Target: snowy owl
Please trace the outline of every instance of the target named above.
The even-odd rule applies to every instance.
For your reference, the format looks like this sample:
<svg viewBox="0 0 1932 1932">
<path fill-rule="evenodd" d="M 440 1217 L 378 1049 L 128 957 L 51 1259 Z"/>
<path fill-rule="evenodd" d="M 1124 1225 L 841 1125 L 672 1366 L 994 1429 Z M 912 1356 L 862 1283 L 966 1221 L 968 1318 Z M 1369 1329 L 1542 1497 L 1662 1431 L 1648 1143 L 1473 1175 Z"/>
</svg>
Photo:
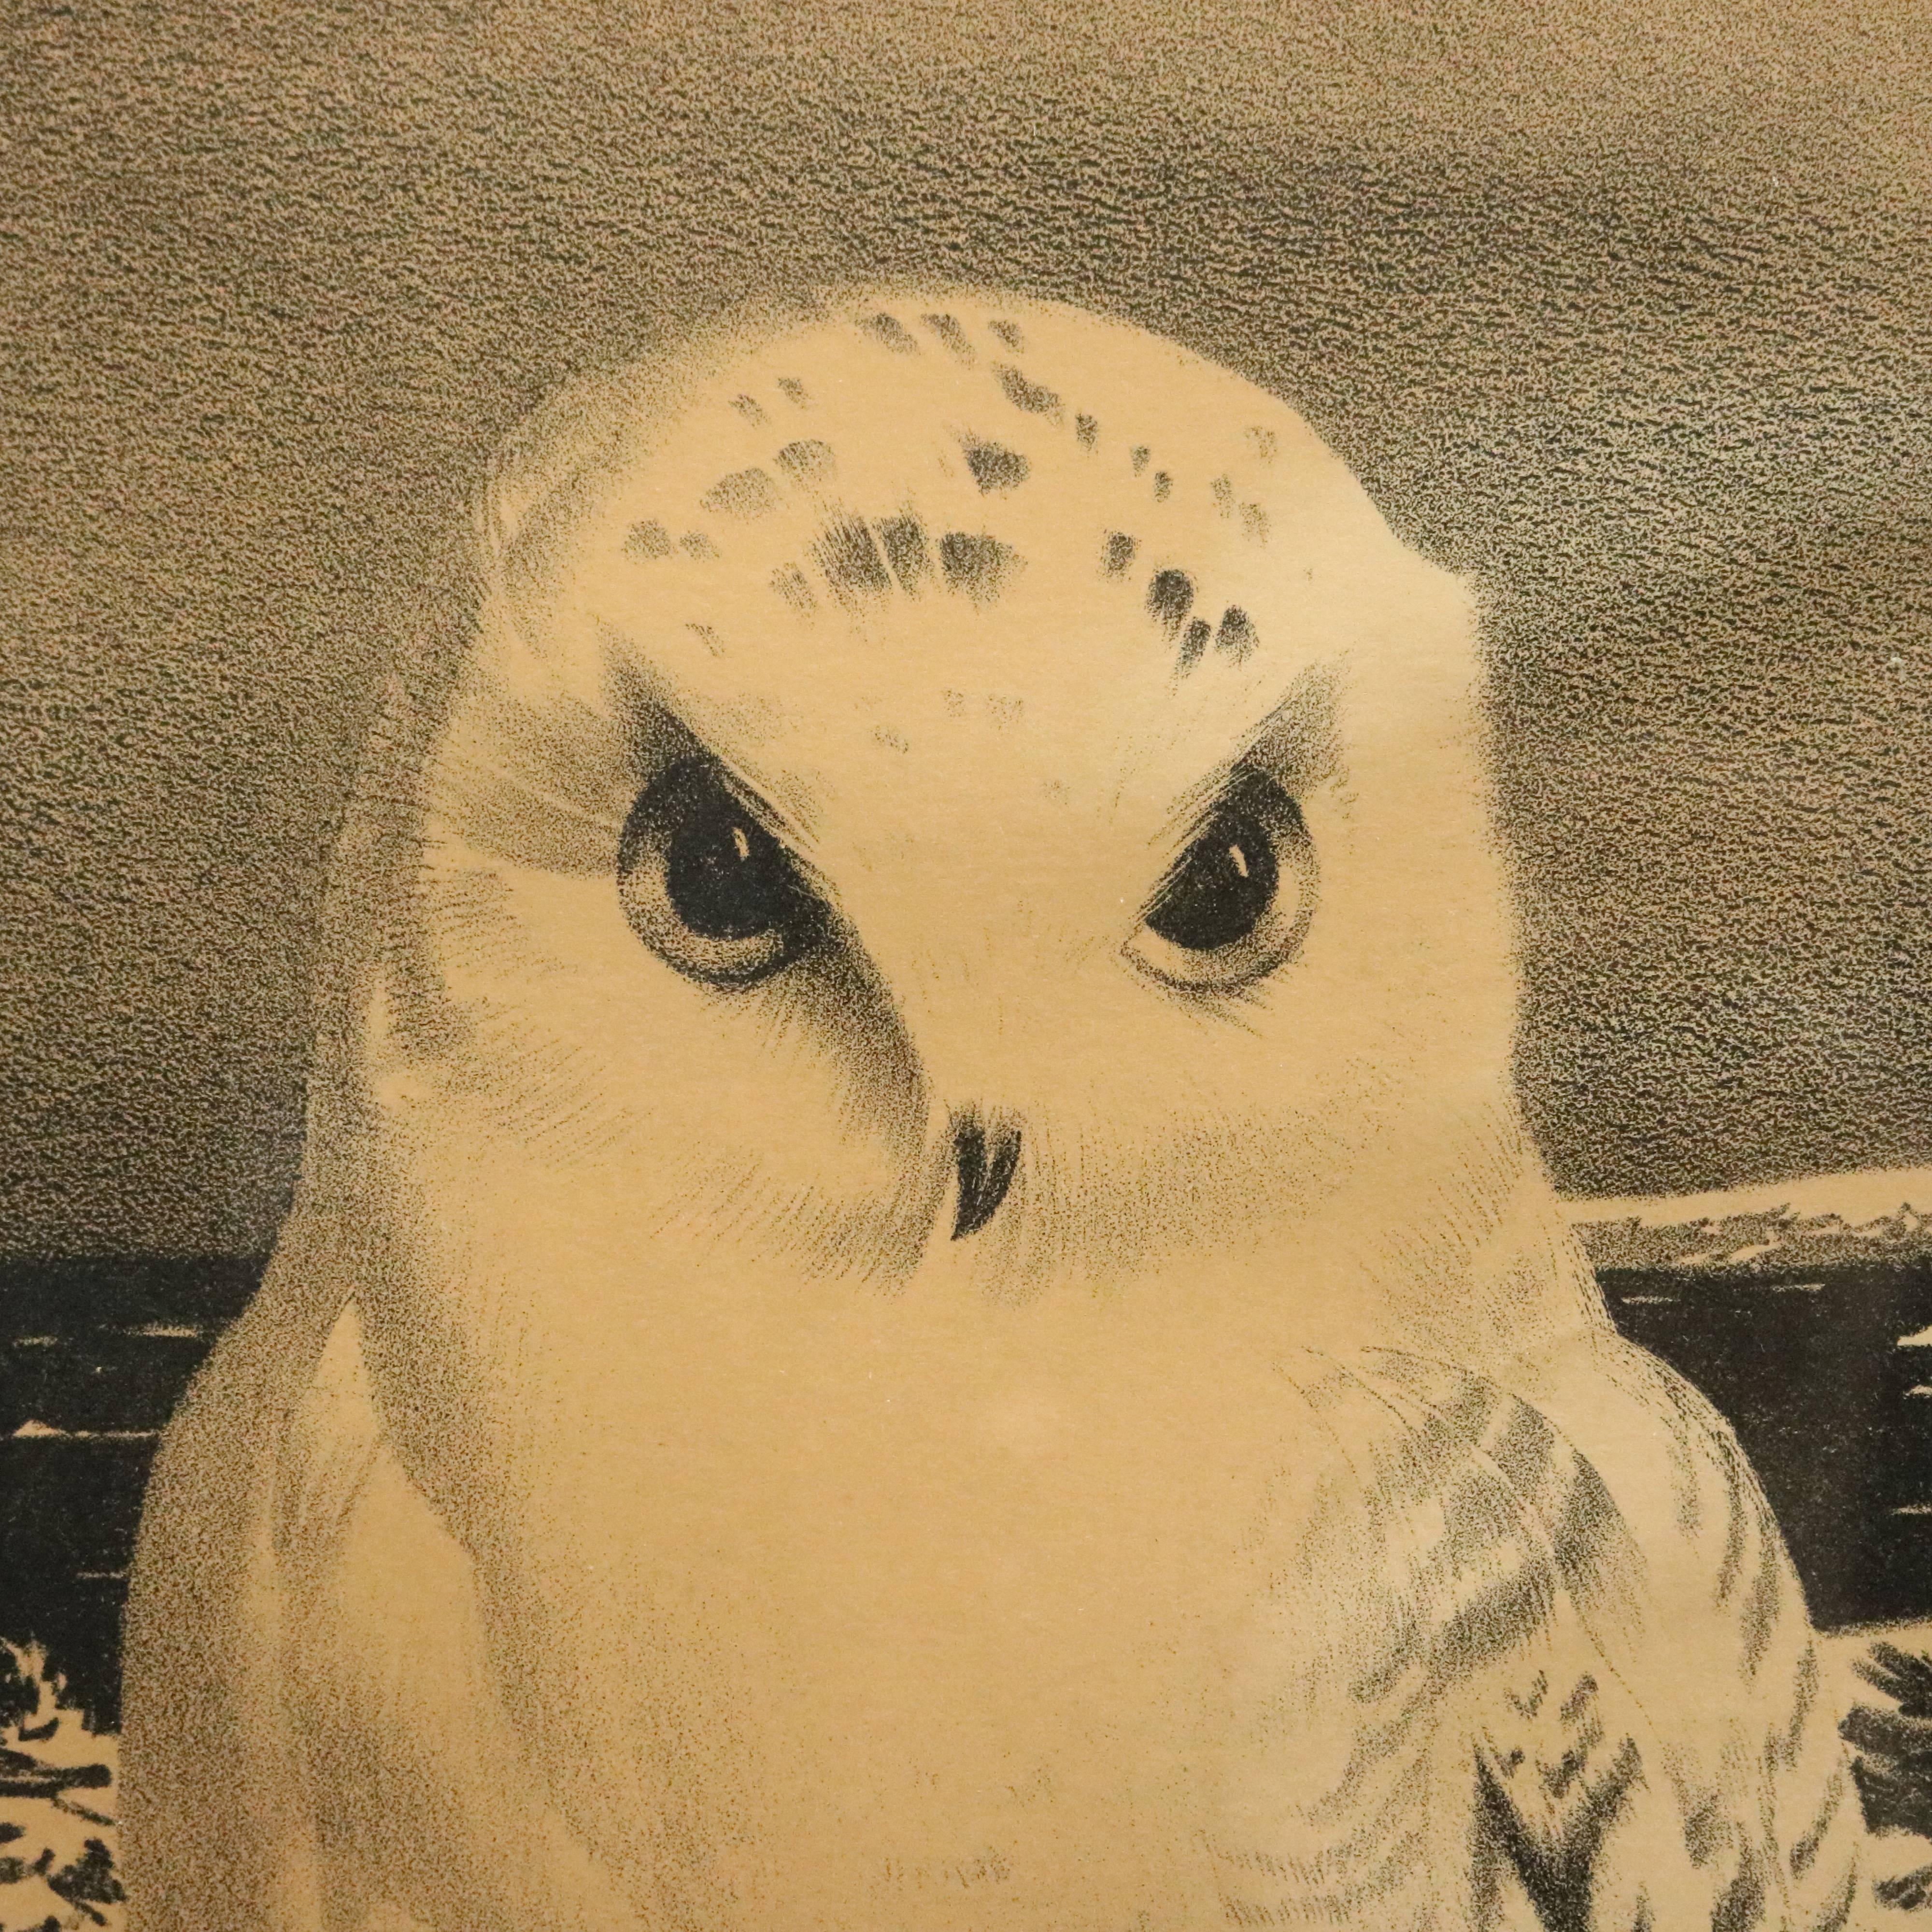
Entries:
<svg viewBox="0 0 1932 1932">
<path fill-rule="evenodd" d="M 170 1434 L 152 1490 L 130 1605 L 126 1756 L 131 1886 L 143 1931 L 1199 1932 L 1231 1927 L 1827 1928 L 1853 1909 L 1859 1822 L 1797 1581 L 1735 1443 L 1684 1384 L 1614 1335 L 1520 1118 L 1508 1073 L 1515 1000 L 1506 870 L 1492 835 L 1471 592 L 1398 542 L 1340 460 L 1281 401 L 1140 328 L 1054 304 L 900 290 L 742 314 L 674 352 L 574 385 L 515 436 L 494 468 L 460 576 L 399 674 L 339 855 L 302 1190 L 259 1300 L 220 1348 Z"/>
</svg>

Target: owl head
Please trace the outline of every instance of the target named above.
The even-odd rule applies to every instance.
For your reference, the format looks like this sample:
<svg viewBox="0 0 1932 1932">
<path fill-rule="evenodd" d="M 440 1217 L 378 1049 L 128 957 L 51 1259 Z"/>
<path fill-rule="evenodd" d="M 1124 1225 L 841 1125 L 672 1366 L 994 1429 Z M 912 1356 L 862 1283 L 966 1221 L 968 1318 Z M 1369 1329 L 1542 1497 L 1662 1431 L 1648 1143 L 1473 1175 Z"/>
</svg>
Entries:
<svg viewBox="0 0 1932 1932">
<path fill-rule="evenodd" d="M 1342 464 L 1281 400 L 1163 339 L 1068 307 L 975 295 L 881 292 L 735 318 L 677 351 L 577 383 L 538 412 L 501 453 L 478 512 L 464 605 L 412 668 L 358 807 L 363 856 L 338 916 L 356 931 L 311 1165 L 346 1132 L 396 1172 L 434 1168 L 454 1187 L 568 1190 L 639 1268 L 675 1249 L 694 1268 L 846 1275 L 889 1289 L 942 1276 L 1020 1299 L 1056 1282 L 1115 1290 L 1189 1266 L 1292 1270 L 1347 1247 L 1352 1269 L 1415 1281 L 1418 1253 L 1478 1250 L 1530 1171 L 1508 1078 L 1515 999 L 1505 896 L 1484 778 L 1471 592 L 1399 542 Z"/>
</svg>

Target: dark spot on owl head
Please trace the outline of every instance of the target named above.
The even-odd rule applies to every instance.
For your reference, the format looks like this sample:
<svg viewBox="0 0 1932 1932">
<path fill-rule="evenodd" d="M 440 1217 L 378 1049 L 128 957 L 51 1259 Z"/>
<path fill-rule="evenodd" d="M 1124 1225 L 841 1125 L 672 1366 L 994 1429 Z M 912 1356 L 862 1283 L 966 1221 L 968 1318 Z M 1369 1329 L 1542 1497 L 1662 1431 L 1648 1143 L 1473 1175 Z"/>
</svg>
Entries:
<svg viewBox="0 0 1932 1932">
<path fill-rule="evenodd" d="M 731 406 L 740 412 L 748 422 L 757 425 L 761 425 L 769 422 L 767 413 L 759 403 L 748 394 L 741 394 L 733 398 Z"/>
<path fill-rule="evenodd" d="M 1188 622 L 1180 648 L 1178 668 L 1183 673 L 1189 670 L 1202 658 L 1210 634 L 1210 627 L 1206 620 L 1196 618 Z"/>
<path fill-rule="evenodd" d="M 1258 634 L 1252 621 L 1244 610 L 1232 605 L 1223 612 L 1215 637 L 1216 648 L 1238 662 L 1246 658 L 1258 644 Z"/>
<path fill-rule="evenodd" d="M 1101 568 L 1105 576 L 1118 577 L 1124 574 L 1136 554 L 1138 546 L 1136 538 L 1122 532 L 1109 532 L 1104 542 Z"/>
<path fill-rule="evenodd" d="M 1045 386 L 1032 383 L 1019 370 L 1007 364 L 995 365 L 994 373 L 1007 398 L 1016 407 L 1030 413 L 1052 416 L 1058 413 L 1061 400 L 1057 393 Z"/>
<path fill-rule="evenodd" d="M 964 329 L 954 316 L 950 314 L 928 314 L 921 316 L 922 322 L 939 339 L 944 346 L 964 362 L 970 363 L 974 359 L 974 351 Z"/>
<path fill-rule="evenodd" d="M 811 615 L 817 608 L 816 600 L 802 572 L 795 566 L 787 566 L 773 572 L 770 582 L 772 589 L 800 615 Z"/>
<path fill-rule="evenodd" d="M 722 656 L 724 649 L 714 628 L 707 625 L 694 622 L 687 624 L 685 628 L 698 638 L 712 656 Z"/>
<path fill-rule="evenodd" d="M 1276 432 L 1271 429 L 1259 427 L 1250 427 L 1246 432 L 1246 439 L 1258 458 L 1264 462 L 1271 460 L 1276 452 L 1278 440 Z"/>
<path fill-rule="evenodd" d="M 1231 478 L 1224 474 L 1210 479 L 1210 490 L 1219 513 L 1224 517 L 1233 514 L 1233 487 Z"/>
<path fill-rule="evenodd" d="M 662 523 L 650 521 L 634 525 L 626 538 L 625 548 L 628 554 L 635 558 L 649 560 L 662 559 L 673 554 L 673 544 Z"/>
<path fill-rule="evenodd" d="M 721 554 L 708 536 L 702 531 L 693 531 L 686 534 L 680 540 L 682 546 L 688 556 L 698 560 L 715 559 Z"/>
<path fill-rule="evenodd" d="M 753 466 L 723 477 L 700 498 L 700 507 L 714 513 L 749 519 L 764 515 L 776 506 L 778 498 L 775 487 L 764 470 Z"/>
<path fill-rule="evenodd" d="M 814 547 L 814 554 L 824 577 L 835 593 L 848 598 L 856 596 L 884 594 L 891 586 L 886 566 L 869 530 L 857 519 L 843 519 L 824 526 Z"/>
<path fill-rule="evenodd" d="M 1191 607 L 1195 593 L 1193 582 L 1185 572 L 1173 568 L 1159 572 L 1150 581 L 1147 598 L 1147 608 L 1170 636 L 1175 634 Z"/>
<path fill-rule="evenodd" d="M 1144 472 L 1150 459 L 1150 450 L 1148 446 L 1136 446 L 1130 452 L 1131 467 L 1134 474 L 1138 475 Z"/>
<path fill-rule="evenodd" d="M 808 398 L 802 382 L 796 378 L 781 377 L 777 380 L 777 386 L 796 407 L 803 408 L 808 406 Z"/>
<path fill-rule="evenodd" d="M 1084 448 L 1092 448 L 1096 442 L 1099 424 L 1096 418 L 1090 414 L 1079 413 L 1076 416 L 1075 424 L 1076 440 Z"/>
<path fill-rule="evenodd" d="M 898 353 L 916 353 L 918 344 L 896 317 L 887 313 L 882 312 L 870 318 L 862 326 L 875 339 Z"/>
<path fill-rule="evenodd" d="M 1022 334 L 1016 325 L 1006 320 L 994 320 L 988 322 L 989 332 L 1016 352 L 1024 352 L 1024 344 Z"/>
<path fill-rule="evenodd" d="M 1154 482 L 1156 500 L 1165 500 L 1171 493 L 1173 479 L 1168 472 L 1156 472 Z"/>
<path fill-rule="evenodd" d="M 987 535 L 950 531 L 940 538 L 939 545 L 940 568 L 948 589 L 967 594 L 975 604 L 984 604 L 997 598 L 1024 562 L 1012 548 Z"/>
<path fill-rule="evenodd" d="M 836 466 L 832 452 L 827 444 L 816 439 L 805 439 L 788 444 L 778 452 L 776 460 L 778 466 L 796 482 L 806 483 L 822 481 L 832 475 Z"/>
<path fill-rule="evenodd" d="M 902 588 L 909 592 L 914 591 L 931 573 L 932 566 L 922 526 L 916 516 L 908 514 L 882 520 L 877 527 L 887 561 Z"/>
<path fill-rule="evenodd" d="M 996 442 L 967 440 L 962 442 L 965 459 L 978 488 L 983 494 L 1012 488 L 1026 481 L 1030 473 L 1030 464 L 1025 455 Z"/>
<path fill-rule="evenodd" d="M 1247 502 L 1240 506 L 1240 519 L 1244 535 L 1251 540 L 1258 542 L 1265 542 L 1268 534 L 1269 525 L 1266 512 L 1258 503 Z"/>
</svg>

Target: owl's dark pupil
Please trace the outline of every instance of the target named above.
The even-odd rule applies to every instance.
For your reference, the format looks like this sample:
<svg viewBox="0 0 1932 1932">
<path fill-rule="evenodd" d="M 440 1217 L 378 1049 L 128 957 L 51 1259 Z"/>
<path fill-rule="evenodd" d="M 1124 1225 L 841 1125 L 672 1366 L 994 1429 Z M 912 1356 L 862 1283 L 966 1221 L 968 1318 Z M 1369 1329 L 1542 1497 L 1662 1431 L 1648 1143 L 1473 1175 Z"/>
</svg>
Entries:
<svg viewBox="0 0 1932 1932">
<path fill-rule="evenodd" d="M 1278 866 L 1271 843 L 1262 826 L 1245 812 L 1223 808 L 1184 856 L 1148 916 L 1148 925 L 1159 937 L 1190 951 L 1211 951 L 1233 944 L 1249 934 L 1273 902 L 1278 882 Z"/>
<path fill-rule="evenodd" d="M 696 798 L 671 835 L 666 856 L 665 889 L 672 907 L 689 930 L 702 938 L 736 941 L 755 937 L 784 922 L 794 910 L 797 891 L 783 848 L 722 789 Z"/>
</svg>

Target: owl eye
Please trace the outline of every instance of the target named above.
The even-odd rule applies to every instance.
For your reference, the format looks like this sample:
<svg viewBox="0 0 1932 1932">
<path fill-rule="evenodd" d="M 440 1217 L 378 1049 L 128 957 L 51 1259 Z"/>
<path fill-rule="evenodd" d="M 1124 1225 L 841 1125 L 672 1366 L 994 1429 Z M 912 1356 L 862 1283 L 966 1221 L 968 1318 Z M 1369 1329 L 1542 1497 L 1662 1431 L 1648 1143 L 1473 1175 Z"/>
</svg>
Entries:
<svg viewBox="0 0 1932 1932">
<path fill-rule="evenodd" d="M 1298 807 L 1280 787 L 1258 772 L 1242 773 L 1168 872 L 1128 950 L 1138 963 L 1165 982 L 1191 988 L 1228 989 L 1255 980 L 1286 962 L 1298 946 L 1312 910 L 1315 878 L 1314 854 Z"/>
<path fill-rule="evenodd" d="M 742 986 L 773 974 L 806 949 L 815 938 L 820 907 L 790 855 L 730 788 L 718 768 L 709 760 L 692 758 L 673 766 L 643 791 L 628 816 L 619 848 L 620 895 L 633 930 L 668 963 L 690 977 L 718 986 Z"/>
</svg>

